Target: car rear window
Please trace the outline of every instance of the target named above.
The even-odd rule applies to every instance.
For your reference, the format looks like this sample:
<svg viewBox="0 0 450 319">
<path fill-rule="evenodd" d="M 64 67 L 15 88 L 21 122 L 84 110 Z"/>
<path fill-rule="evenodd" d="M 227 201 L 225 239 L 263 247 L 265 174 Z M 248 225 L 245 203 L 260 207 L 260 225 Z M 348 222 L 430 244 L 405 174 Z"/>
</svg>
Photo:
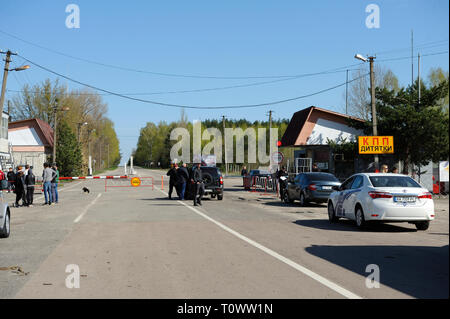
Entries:
<svg viewBox="0 0 450 319">
<path fill-rule="evenodd" d="M 421 188 L 421 185 L 419 184 L 411 178 L 407 176 L 370 176 L 369 178 L 371 182 L 374 187 L 410 187 Z"/>
<path fill-rule="evenodd" d="M 220 170 L 218 168 L 214 167 L 201 167 L 202 172 L 206 172 L 212 175 L 212 176 L 216 176 L 221 174 Z"/>
<path fill-rule="evenodd" d="M 326 174 L 322 173 L 323 174 L 307 174 L 309 180 L 314 181 L 328 181 L 339 182 L 339 181 L 334 175 L 330 174 Z"/>
</svg>

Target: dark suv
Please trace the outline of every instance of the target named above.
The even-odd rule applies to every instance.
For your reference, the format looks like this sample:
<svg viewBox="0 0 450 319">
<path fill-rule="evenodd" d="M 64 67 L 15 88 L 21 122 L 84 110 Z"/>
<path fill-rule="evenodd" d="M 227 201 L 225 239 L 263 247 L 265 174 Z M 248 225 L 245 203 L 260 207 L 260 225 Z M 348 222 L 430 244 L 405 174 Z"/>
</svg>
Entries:
<svg viewBox="0 0 450 319">
<path fill-rule="evenodd" d="M 203 180 L 205 188 L 205 192 L 203 196 L 207 195 L 211 195 L 211 199 L 217 197 L 218 201 L 223 199 L 223 177 L 221 171 L 216 167 L 205 166 L 201 166 L 200 168 L 202 172 Z M 187 183 L 186 196 L 187 199 L 193 199 L 194 189 L 193 185 L 189 179 L 189 182 Z M 192 168 L 189 171 L 191 179 L 192 172 Z"/>
</svg>

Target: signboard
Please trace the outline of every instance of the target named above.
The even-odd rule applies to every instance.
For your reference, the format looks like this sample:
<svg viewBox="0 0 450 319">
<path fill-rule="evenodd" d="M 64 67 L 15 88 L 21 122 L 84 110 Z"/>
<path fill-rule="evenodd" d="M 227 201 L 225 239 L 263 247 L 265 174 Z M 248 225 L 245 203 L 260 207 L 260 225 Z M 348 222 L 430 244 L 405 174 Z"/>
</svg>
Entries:
<svg viewBox="0 0 450 319">
<path fill-rule="evenodd" d="M 439 164 L 439 181 L 442 182 L 449 182 L 449 161 L 440 161 Z"/>
<path fill-rule="evenodd" d="M 273 154 L 272 152 L 271 158 L 273 163 L 279 164 L 283 162 L 284 156 L 281 152 L 274 152 Z"/>
<path fill-rule="evenodd" d="M 393 136 L 359 136 L 358 140 L 358 144 L 359 154 L 394 154 L 394 145 Z"/>
<path fill-rule="evenodd" d="M 203 156 L 202 160 L 203 162 L 206 166 L 215 167 L 216 165 L 216 155 L 205 155 L 207 156 Z"/>
<path fill-rule="evenodd" d="M 131 184 L 133 187 L 137 187 L 140 186 L 141 182 L 140 178 L 136 177 L 135 177 L 131 179 Z"/>
</svg>

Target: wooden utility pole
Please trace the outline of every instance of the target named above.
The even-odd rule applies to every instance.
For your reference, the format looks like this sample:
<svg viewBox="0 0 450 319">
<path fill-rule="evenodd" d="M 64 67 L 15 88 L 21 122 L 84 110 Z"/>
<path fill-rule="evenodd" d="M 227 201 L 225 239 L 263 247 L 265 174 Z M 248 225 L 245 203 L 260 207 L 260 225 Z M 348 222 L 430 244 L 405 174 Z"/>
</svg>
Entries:
<svg viewBox="0 0 450 319">
<path fill-rule="evenodd" d="M 225 175 L 228 176 L 228 172 L 227 157 L 225 141 L 225 117 L 223 114 L 222 118 L 223 130 L 223 141 L 224 151 L 224 155 L 225 171 L 226 169 Z"/>
<path fill-rule="evenodd" d="M 373 136 L 377 136 L 378 135 L 377 130 L 377 117 L 376 113 L 375 94 L 375 81 L 374 68 L 373 64 L 375 57 L 371 56 L 367 59 L 369 59 L 370 65 L 370 75 L 371 97 L 372 118 Z M 379 169 L 379 159 L 378 154 L 375 154 L 374 159 L 375 165 L 375 169 Z"/>
<path fill-rule="evenodd" d="M 0 101 L 0 105 L 3 111 L 4 102 L 5 96 L 6 86 L 8 73 L 9 69 L 9 65 L 11 61 L 11 55 L 16 55 L 9 50 L 5 52 L 1 51 L 0 52 L 1 53 L 6 53 L 5 65 L 4 69 L 2 86 L 1 91 Z"/>
</svg>

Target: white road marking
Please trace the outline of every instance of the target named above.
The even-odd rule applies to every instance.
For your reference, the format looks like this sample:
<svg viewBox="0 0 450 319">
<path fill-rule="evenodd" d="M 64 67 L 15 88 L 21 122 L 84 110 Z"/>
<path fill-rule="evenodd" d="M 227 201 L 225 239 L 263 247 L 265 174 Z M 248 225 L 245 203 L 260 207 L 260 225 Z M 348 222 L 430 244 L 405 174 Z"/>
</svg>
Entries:
<svg viewBox="0 0 450 319">
<path fill-rule="evenodd" d="M 178 202 L 191 210 L 200 216 L 206 219 L 215 224 L 224 230 L 233 235 L 273 257 L 295 269 L 301 272 L 316 281 L 338 293 L 343 296 L 350 299 L 363 299 L 359 296 L 318 274 L 285 257 L 270 249 L 245 236 L 217 221 L 203 213 L 194 207 L 190 206 L 183 202 L 178 200 Z M 167 196 L 169 195 L 166 192 L 156 187 L 154 187 L 158 190 Z"/>
<path fill-rule="evenodd" d="M 74 221 L 74 223 L 78 223 L 83 217 L 86 214 L 90 207 L 94 205 L 97 200 L 102 194 L 103 193 L 99 193 L 95 199 L 84 209 L 83 213 L 78 216 Z"/>
</svg>

